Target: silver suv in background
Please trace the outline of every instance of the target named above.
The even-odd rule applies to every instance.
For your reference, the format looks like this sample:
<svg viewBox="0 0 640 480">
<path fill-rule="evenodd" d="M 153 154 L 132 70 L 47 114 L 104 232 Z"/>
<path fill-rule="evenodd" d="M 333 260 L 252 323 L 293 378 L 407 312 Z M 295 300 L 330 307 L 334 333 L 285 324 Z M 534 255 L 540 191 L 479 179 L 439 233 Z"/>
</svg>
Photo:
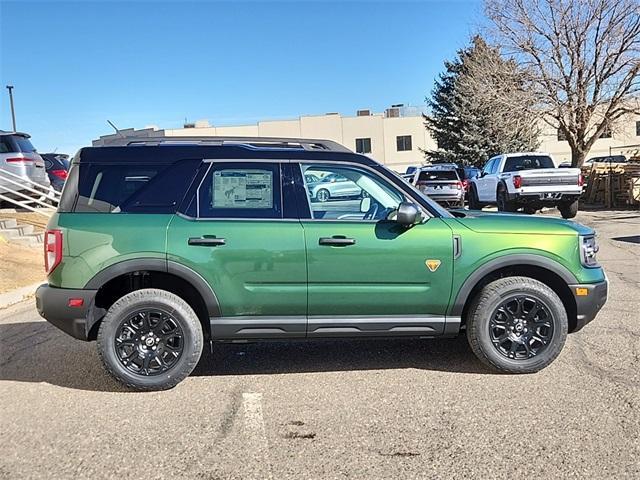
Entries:
<svg viewBox="0 0 640 480">
<path fill-rule="evenodd" d="M 36 194 L 26 189 L 35 187 L 27 181 L 21 182 L 21 179 L 33 181 L 42 188 L 44 194 L 52 187 L 46 170 L 43 158 L 38 153 L 31 143 L 29 134 L 18 132 L 9 132 L 0 130 L 0 194 L 21 200 L 25 199 L 10 192 L 17 190 L 31 197 L 37 196 Z"/>
<path fill-rule="evenodd" d="M 463 183 L 458 173 L 457 168 L 453 167 L 438 165 L 428 167 L 424 167 L 414 173 L 412 178 L 407 180 L 419 190 L 432 199 L 444 206 L 464 207 L 465 197 L 465 191 Z"/>
</svg>

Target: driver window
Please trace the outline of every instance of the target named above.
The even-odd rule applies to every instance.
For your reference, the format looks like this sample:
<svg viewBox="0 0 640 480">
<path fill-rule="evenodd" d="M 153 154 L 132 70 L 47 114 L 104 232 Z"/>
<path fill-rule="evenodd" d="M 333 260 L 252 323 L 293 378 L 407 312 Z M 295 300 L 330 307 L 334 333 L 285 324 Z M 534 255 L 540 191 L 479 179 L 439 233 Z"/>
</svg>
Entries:
<svg viewBox="0 0 640 480">
<path fill-rule="evenodd" d="M 495 164 L 496 160 L 494 157 L 493 159 L 491 159 L 484 165 L 483 170 L 483 172 L 486 176 L 486 174 L 490 174 L 494 164 Z"/>
<path fill-rule="evenodd" d="M 405 199 L 404 194 L 379 176 L 365 169 L 349 166 L 325 164 L 303 164 L 302 169 L 304 181 L 309 200 L 312 219 L 337 220 L 378 220 L 387 219 Z"/>
</svg>

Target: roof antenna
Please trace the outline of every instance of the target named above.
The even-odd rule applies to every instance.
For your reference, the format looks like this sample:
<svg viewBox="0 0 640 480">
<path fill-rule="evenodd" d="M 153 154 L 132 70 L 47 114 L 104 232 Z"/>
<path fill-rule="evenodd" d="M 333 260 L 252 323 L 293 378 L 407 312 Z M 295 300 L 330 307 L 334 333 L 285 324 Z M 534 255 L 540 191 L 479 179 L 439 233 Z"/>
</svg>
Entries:
<svg viewBox="0 0 640 480">
<path fill-rule="evenodd" d="M 107 119 L 107 123 L 113 128 L 120 137 L 124 138 L 124 136 L 121 132 L 111 121 Z"/>
</svg>

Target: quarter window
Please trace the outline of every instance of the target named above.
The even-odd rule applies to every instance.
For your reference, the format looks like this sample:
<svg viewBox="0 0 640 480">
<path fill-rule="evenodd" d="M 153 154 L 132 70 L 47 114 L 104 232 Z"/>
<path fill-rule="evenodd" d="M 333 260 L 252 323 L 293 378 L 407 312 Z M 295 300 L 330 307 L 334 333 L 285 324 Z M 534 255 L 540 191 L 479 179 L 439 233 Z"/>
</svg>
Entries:
<svg viewBox="0 0 640 480">
<path fill-rule="evenodd" d="M 359 153 L 371 153 L 371 138 L 358 138 L 355 140 L 356 144 L 356 152 Z"/>
<path fill-rule="evenodd" d="M 412 138 L 409 134 L 404 136 L 398 136 L 396 137 L 397 141 L 397 151 L 408 151 L 412 150 Z"/>
<path fill-rule="evenodd" d="M 280 164 L 255 163 L 227 163 L 213 164 L 197 190 L 196 199 L 198 207 L 196 215 L 201 218 L 282 218 L 281 179 Z"/>
<path fill-rule="evenodd" d="M 402 192 L 379 176 L 365 169 L 353 166 L 322 164 L 302 164 L 303 176 L 310 205 L 312 219 L 333 220 L 364 221 L 375 221 L 387 219 L 406 198 Z M 308 182 L 315 177 L 320 181 Z"/>
<path fill-rule="evenodd" d="M 119 164 L 80 164 L 75 170 L 79 169 L 78 195 L 74 211 L 78 212 L 93 213 L 174 213 L 183 197 L 198 168 L 199 160 L 183 160 L 170 165 L 154 164 L 141 165 Z M 65 206 L 75 193 L 75 175 L 67 180 L 68 186 L 65 190 Z"/>
</svg>

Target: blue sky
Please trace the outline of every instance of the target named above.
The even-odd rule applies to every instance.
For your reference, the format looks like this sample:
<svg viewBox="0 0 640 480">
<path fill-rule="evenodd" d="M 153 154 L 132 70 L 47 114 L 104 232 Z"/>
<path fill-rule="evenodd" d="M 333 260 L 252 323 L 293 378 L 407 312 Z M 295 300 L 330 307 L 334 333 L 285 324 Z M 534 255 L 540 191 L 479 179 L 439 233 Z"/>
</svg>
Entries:
<svg viewBox="0 0 640 480">
<path fill-rule="evenodd" d="M 100 135 L 113 132 L 106 122 L 108 118 L 120 128 L 140 128 L 152 124 L 167 128 L 178 128 L 184 120 L 207 119 L 215 125 L 254 123 L 258 121 L 337 111 L 352 116 L 359 107 L 381 111 L 392 103 L 422 104 L 445 60 L 465 45 L 483 18 L 479 1 L 296 2 L 138 1 L 33 2 L 0 0 L 0 129 L 11 129 L 6 84 L 13 84 L 18 130 L 29 131 L 38 150 L 72 153 Z"/>
</svg>

